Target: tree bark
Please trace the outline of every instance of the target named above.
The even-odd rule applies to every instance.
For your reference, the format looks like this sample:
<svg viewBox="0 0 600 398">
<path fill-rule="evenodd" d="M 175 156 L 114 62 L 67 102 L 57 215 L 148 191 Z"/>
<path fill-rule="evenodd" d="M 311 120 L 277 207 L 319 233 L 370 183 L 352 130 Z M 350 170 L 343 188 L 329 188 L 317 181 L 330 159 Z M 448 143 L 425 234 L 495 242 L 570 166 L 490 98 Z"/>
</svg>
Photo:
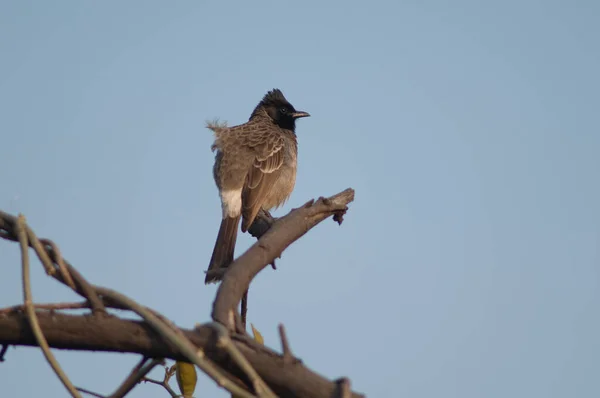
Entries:
<svg viewBox="0 0 600 398">
<path fill-rule="evenodd" d="M 143 322 L 124 320 L 114 316 L 102 316 L 88 315 L 78 316 L 38 311 L 40 325 L 50 347 L 58 349 L 134 353 L 153 358 L 169 358 L 175 360 L 187 360 L 176 350 L 166 345 L 161 337 Z M 262 378 L 273 390 L 280 397 L 332 398 L 341 396 L 340 384 L 326 379 L 297 362 L 290 363 L 277 353 L 265 347 L 247 343 L 232 336 L 234 342 Z M 247 385 L 246 375 L 228 358 L 226 353 L 216 345 L 217 335 L 211 327 L 201 326 L 194 330 L 179 329 L 191 342 L 204 351 L 206 356 L 237 378 L 240 385 Z M 28 346 L 37 346 L 25 315 L 21 311 L 8 314 L 0 314 L 0 344 Z M 354 392 L 351 397 L 358 398 L 363 396 Z"/>
</svg>

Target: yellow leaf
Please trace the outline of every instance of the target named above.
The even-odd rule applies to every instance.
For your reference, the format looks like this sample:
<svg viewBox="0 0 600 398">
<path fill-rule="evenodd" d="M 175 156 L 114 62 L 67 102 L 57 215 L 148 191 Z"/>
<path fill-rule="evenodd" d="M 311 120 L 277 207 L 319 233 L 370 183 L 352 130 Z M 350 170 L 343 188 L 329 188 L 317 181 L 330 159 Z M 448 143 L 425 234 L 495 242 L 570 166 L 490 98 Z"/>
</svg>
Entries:
<svg viewBox="0 0 600 398">
<path fill-rule="evenodd" d="M 197 379 L 197 375 L 196 370 L 194 365 L 190 363 L 180 361 L 176 361 L 176 377 L 177 381 L 180 391 L 184 398 L 191 398 L 195 390 Z"/>
<path fill-rule="evenodd" d="M 251 327 L 255 341 L 257 341 L 259 344 L 264 345 L 264 341 L 263 337 L 259 331 L 255 328 L 253 324 L 251 324 Z"/>
</svg>

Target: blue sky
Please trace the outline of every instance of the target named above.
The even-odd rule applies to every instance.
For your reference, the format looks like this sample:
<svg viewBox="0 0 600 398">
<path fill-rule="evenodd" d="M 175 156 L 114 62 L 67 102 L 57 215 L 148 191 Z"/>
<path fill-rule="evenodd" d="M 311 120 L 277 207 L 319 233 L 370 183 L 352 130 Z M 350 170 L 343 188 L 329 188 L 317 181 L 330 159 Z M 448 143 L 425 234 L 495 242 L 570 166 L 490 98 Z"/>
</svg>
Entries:
<svg viewBox="0 0 600 398">
<path fill-rule="evenodd" d="M 298 122 L 299 166 L 296 190 L 280 215 L 310 199 L 354 187 L 357 196 L 341 228 L 327 220 L 286 251 L 276 272 L 266 269 L 250 289 L 249 320 L 259 328 L 270 347 L 279 348 L 276 325 L 284 322 L 294 351 L 313 369 L 331 378 L 350 376 L 354 388 L 373 397 L 599 397 L 600 319 L 600 184 L 599 69 L 600 5 L 594 1 L 318 2 L 119 2 L 4 2 L 0 3 L 0 148 L 0 209 L 24 213 L 39 235 L 57 241 L 63 253 L 91 282 L 114 288 L 158 310 L 184 328 L 208 320 L 216 287 L 202 284 L 220 221 L 219 199 L 212 178 L 211 134 L 203 125 L 216 116 L 233 124 L 244 122 L 266 90 L 281 88 L 294 106 L 313 115 Z M 67 395 L 37 349 L 10 349 L 0 371 L 0 385 L 8 397 Z M 109 394 L 137 361 L 136 356 L 55 352 L 75 385 Z M 18 246 L 1 241 L 0 307 L 21 301 Z M 36 301 L 76 300 L 67 289 L 46 277 L 38 265 L 32 282 Z M 227 397 L 210 380 L 200 377 L 196 397 Z M 166 397 L 166 393 L 154 385 L 141 385 L 131 397 Z M 238 241 L 238 254 L 253 242 L 245 234 Z"/>
</svg>

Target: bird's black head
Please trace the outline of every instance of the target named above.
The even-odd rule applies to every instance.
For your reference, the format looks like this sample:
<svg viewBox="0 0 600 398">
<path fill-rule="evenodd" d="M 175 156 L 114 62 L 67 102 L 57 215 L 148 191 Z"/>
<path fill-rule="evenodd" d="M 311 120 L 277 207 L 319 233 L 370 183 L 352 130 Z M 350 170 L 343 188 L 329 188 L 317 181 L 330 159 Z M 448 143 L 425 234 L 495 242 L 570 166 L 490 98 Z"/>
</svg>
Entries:
<svg viewBox="0 0 600 398">
<path fill-rule="evenodd" d="M 310 116 L 307 112 L 297 111 L 287 100 L 279 89 L 273 89 L 266 94 L 254 110 L 250 118 L 251 119 L 257 115 L 263 110 L 265 111 L 275 124 L 282 128 L 295 131 L 295 123 L 296 119 Z"/>
</svg>

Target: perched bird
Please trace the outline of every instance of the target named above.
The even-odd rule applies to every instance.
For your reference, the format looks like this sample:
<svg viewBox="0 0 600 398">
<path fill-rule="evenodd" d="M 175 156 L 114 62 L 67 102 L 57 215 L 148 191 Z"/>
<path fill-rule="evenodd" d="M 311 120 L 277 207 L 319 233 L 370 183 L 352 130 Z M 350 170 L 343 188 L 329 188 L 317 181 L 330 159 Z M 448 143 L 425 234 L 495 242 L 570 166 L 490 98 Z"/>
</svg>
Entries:
<svg viewBox="0 0 600 398">
<path fill-rule="evenodd" d="M 220 194 L 222 209 L 222 220 L 207 272 L 213 270 L 226 267 L 233 262 L 234 251 L 239 221 L 242 217 L 241 232 L 246 232 L 252 224 L 260 209 L 269 210 L 280 206 L 286 201 L 292 192 L 295 184 L 297 161 L 297 143 L 295 131 L 296 119 L 310 116 L 307 112 L 297 111 L 287 100 L 279 89 L 273 89 L 267 93 L 253 111 L 247 123 L 231 127 L 227 127 L 214 123 L 209 123 L 207 127 L 215 133 L 215 140 L 212 149 L 216 154 L 213 175 Z M 206 273 L 205 284 L 218 281 L 219 277 Z"/>
</svg>

